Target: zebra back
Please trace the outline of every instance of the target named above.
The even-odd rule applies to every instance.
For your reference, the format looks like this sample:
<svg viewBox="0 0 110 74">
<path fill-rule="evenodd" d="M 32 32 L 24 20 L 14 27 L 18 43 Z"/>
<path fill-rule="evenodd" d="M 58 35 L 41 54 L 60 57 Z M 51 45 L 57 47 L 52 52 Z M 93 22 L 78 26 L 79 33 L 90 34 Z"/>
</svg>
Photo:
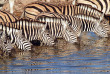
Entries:
<svg viewBox="0 0 110 74">
<path fill-rule="evenodd" d="M 17 17 L 16 17 L 10 13 L 9 13 L 5 11 L 1 11 L 0 9 L 0 22 L 15 22 L 17 19 Z"/>
<path fill-rule="evenodd" d="M 32 3 L 34 4 L 30 4 L 25 7 L 24 11 L 24 15 L 23 16 L 27 18 L 30 18 L 35 19 L 36 16 L 38 16 L 42 15 L 41 12 L 52 12 L 61 14 L 66 15 L 71 15 L 72 16 L 82 14 L 83 16 L 83 14 L 88 16 L 100 18 L 99 19 L 101 18 L 102 19 L 104 14 L 100 11 L 94 8 L 87 5 L 81 4 L 77 5 L 73 5 L 69 4 L 71 5 L 58 6 L 60 7 L 52 5 L 48 3 Z M 55 11 L 50 11 L 52 10 L 57 10 Z M 37 6 L 40 8 L 35 7 Z"/>
<path fill-rule="evenodd" d="M 31 3 L 25 6 L 24 11 L 21 17 L 23 17 L 35 19 L 35 16 L 42 12 L 48 11 L 49 12 L 54 12 L 62 14 L 61 13 L 61 7 L 60 7 L 56 5 L 51 4 L 42 2 L 33 2 L 35 3 Z"/>
<path fill-rule="evenodd" d="M 102 17 L 102 14 L 104 14 L 100 11 L 92 7 L 82 4 L 77 4 L 79 5 L 68 5 L 62 6 L 62 13 L 65 15 L 72 15 L 72 16 L 80 14 L 89 16 L 93 17 L 97 17 L 98 18 Z"/>
<path fill-rule="evenodd" d="M 92 1 L 88 0 L 74 0 L 77 2 L 74 3 L 73 1 L 73 5 L 84 4 L 88 5 L 101 11 L 107 15 L 110 15 L 110 0 L 90 0 Z"/>
</svg>

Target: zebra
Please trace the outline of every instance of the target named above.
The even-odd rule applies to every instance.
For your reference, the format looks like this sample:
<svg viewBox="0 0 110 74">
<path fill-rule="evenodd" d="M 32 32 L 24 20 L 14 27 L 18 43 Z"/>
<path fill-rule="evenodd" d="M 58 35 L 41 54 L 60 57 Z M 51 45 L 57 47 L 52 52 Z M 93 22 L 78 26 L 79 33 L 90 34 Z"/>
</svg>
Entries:
<svg viewBox="0 0 110 74">
<path fill-rule="evenodd" d="M 31 50 L 32 49 L 32 45 L 29 40 L 26 39 L 22 34 L 22 30 L 18 30 L 18 32 L 13 32 L 13 34 L 11 34 L 11 36 L 12 38 L 11 38 L 11 42 L 13 42 L 12 44 L 16 45 L 19 48 L 24 50 Z M 14 42 L 13 41 L 14 41 Z"/>
<path fill-rule="evenodd" d="M 37 16 L 36 17 L 37 20 L 45 22 L 50 22 L 48 21 L 54 22 L 55 20 L 52 21 L 52 17 L 53 18 L 59 18 L 67 20 L 70 24 L 69 24 L 71 28 L 75 31 L 78 37 L 80 36 L 81 32 L 86 31 L 90 31 L 94 32 L 101 37 L 108 37 L 110 31 L 109 30 L 110 27 L 108 21 L 106 19 L 100 20 L 99 18 L 87 16 L 86 14 L 86 16 L 79 14 L 81 15 L 68 16 L 70 15 L 65 16 L 67 15 L 62 15 L 57 13 L 47 12 L 43 12 L 45 13 L 41 13 L 41 15 Z M 51 19 L 49 21 L 48 18 L 49 16 Z M 42 18 L 45 17 L 44 19 Z M 56 21 L 58 21 L 57 19 Z"/>
<path fill-rule="evenodd" d="M 8 51 L 9 52 L 14 48 L 14 44 L 12 44 L 10 40 L 7 36 L 5 32 L 6 31 L 3 31 L 1 36 L 0 39 L 0 48 L 4 50 L 2 51 Z"/>
<path fill-rule="evenodd" d="M 45 3 L 41 2 L 43 3 L 36 2 L 35 3 L 31 3 L 25 6 L 24 11 L 25 12 L 23 12 L 21 17 L 30 18 L 35 19 L 36 15 L 37 16 L 42 12 L 52 12 L 61 14 L 65 15 L 69 15 L 73 16 L 79 14 L 83 14 L 89 16 L 93 16 L 99 18 L 101 18 L 101 20 L 104 15 L 102 12 L 92 7 L 90 7 L 86 5 L 83 4 L 75 5 L 72 4 L 60 6 L 59 7 L 48 3 Z"/>
<path fill-rule="evenodd" d="M 31 45 L 30 41 L 35 40 L 40 40 L 45 44 L 51 46 L 52 46 L 56 43 L 54 43 L 54 39 L 52 37 L 48 32 L 47 30 L 46 32 L 46 28 L 45 30 L 46 26 L 45 23 L 36 21 L 34 20 L 24 19 L 20 19 L 15 22 L 9 23 L 11 22 L 2 23 L 1 21 L 0 26 L 0 30 L 1 28 L 4 32 L 6 29 L 6 33 L 9 34 L 7 35 L 11 37 L 11 43 L 15 43 L 18 47 L 20 49 L 26 50 L 29 45 L 30 48 L 31 46 Z M 23 39 L 21 36 L 21 35 L 24 37 Z M 25 44 L 27 44 L 27 46 L 26 48 Z M 21 30 L 21 34 L 19 34 L 20 32 Z M 20 45 L 21 44 L 22 44 L 24 45 Z M 24 48 L 26 49 L 23 49 Z"/>
<path fill-rule="evenodd" d="M 36 19 L 42 22 L 46 22 L 47 23 L 47 27 L 46 27 L 51 35 L 55 38 L 53 39 L 62 38 L 66 40 L 66 41 L 70 43 L 74 43 L 77 42 L 77 36 L 74 30 L 71 30 L 73 29 L 69 26 L 69 22 L 67 20 L 59 18 L 43 17 L 38 17 L 40 18 Z"/>
<path fill-rule="evenodd" d="M 110 0 L 74 0 L 73 3 L 73 5 L 84 4 L 85 4 L 92 7 L 97 9 L 101 11 L 107 15 L 110 15 Z"/>
<path fill-rule="evenodd" d="M 9 23 L 15 22 L 18 18 L 11 14 L 11 13 L 4 11 L 0 10 L 0 22 L 5 22 L 3 23 L 7 22 L 11 22 Z M 1 32 L 1 31 L 0 30 L 0 32 Z M 3 31 L 2 30 L 2 32 L 3 32 Z"/>
</svg>

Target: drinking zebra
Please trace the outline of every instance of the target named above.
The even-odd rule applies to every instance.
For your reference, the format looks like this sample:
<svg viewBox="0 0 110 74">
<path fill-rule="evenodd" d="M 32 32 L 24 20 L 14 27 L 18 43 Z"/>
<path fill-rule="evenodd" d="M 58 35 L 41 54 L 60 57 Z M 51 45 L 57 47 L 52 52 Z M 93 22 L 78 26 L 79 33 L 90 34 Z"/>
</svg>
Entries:
<svg viewBox="0 0 110 74">
<path fill-rule="evenodd" d="M 56 13 L 48 12 L 44 12 L 42 13 L 37 16 L 36 15 L 36 19 L 41 21 L 44 22 L 54 22 L 59 20 L 54 20 L 54 18 L 59 18 L 67 20 L 70 24 L 68 25 L 76 32 L 77 36 L 80 36 L 81 32 L 86 31 L 90 31 L 94 32 L 98 35 L 102 37 L 108 37 L 110 31 L 109 30 L 110 27 L 108 21 L 105 19 L 100 20 L 99 18 L 87 16 L 88 15 L 80 15 L 82 14 L 78 15 L 70 16 L 69 15 L 65 16 L 67 15 L 63 15 Z"/>
<path fill-rule="evenodd" d="M 0 23 L 1 25 L 0 24 L 0 29 L 5 30 L 6 30 L 7 34 L 11 37 L 11 42 L 15 44 L 16 44 L 19 49 L 24 49 L 25 51 L 28 48 L 31 48 L 31 44 L 30 41 L 35 40 L 39 40 L 45 44 L 49 46 L 53 46 L 55 43 L 54 44 L 54 39 L 55 39 L 61 36 L 62 37 L 67 41 L 71 43 L 77 42 L 77 37 L 74 31 L 68 26 L 68 22 L 63 20 L 62 21 L 61 23 L 55 22 L 54 23 L 52 22 L 47 23 L 41 22 L 34 20 L 25 19 L 22 19 L 18 20 L 16 22 L 10 23 L 9 22 L 5 23 Z M 24 39 L 25 37 L 27 39 Z M 51 33 L 50 31 L 51 29 Z M 24 38 L 22 38 L 23 36 Z M 31 49 L 28 49 L 29 50 Z"/>
<path fill-rule="evenodd" d="M 24 50 L 28 48 L 28 47 L 28 45 L 30 49 L 31 45 L 30 41 L 35 40 L 40 40 L 45 44 L 51 46 L 55 44 L 54 41 L 55 40 L 51 38 L 53 37 L 47 32 L 45 28 L 46 28 L 46 27 L 45 23 L 41 23 L 37 21 L 24 19 L 20 19 L 20 20 L 15 21 L 17 22 L 9 23 L 11 22 L 3 23 L 1 21 L 0 26 L 0 30 L 1 28 L 4 32 L 6 29 L 6 33 L 9 34 L 7 35 L 11 37 L 11 42 L 17 45 L 19 49 L 23 49 Z M 27 46 L 25 46 L 26 44 Z M 30 50 L 29 48 L 28 50 Z M 22 38 L 23 37 L 25 38 Z"/>
</svg>

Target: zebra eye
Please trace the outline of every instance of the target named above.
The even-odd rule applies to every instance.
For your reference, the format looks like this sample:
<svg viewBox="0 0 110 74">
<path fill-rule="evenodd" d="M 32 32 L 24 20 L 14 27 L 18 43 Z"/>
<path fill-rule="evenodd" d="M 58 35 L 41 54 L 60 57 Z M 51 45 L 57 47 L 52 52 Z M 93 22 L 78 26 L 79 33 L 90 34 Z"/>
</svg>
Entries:
<svg viewBox="0 0 110 74">
<path fill-rule="evenodd" d="M 4 41 L 5 45 L 7 42 L 8 41 Z"/>
<path fill-rule="evenodd" d="M 105 21 L 103 24 L 107 24 Z"/>
<path fill-rule="evenodd" d="M 72 30 L 68 31 L 71 32 L 71 31 Z"/>
<path fill-rule="evenodd" d="M 47 35 L 49 35 L 48 33 Z"/>
</svg>

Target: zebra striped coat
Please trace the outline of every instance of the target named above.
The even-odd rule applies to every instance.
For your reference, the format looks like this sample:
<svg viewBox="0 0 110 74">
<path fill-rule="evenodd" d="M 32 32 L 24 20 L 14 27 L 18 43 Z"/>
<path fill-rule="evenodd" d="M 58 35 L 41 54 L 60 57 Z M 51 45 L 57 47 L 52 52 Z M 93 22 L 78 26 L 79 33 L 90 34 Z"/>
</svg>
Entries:
<svg viewBox="0 0 110 74">
<path fill-rule="evenodd" d="M 11 42 L 16 44 L 18 47 L 18 48 L 26 50 L 25 49 L 32 47 L 31 46 L 30 41 L 35 40 L 40 40 L 45 44 L 51 46 L 55 44 L 54 41 L 54 40 L 51 35 L 47 32 L 45 28 L 46 28 L 46 27 L 45 23 L 42 23 L 37 21 L 24 19 L 20 19 L 20 20 L 15 21 L 17 22 L 9 23 L 2 23 L 1 21 L 0 25 L 0 29 L 4 30 L 5 32 L 5 29 L 7 33 L 10 37 L 11 35 Z M 22 34 L 19 33 L 20 31 L 21 33 Z M 27 46 L 25 46 L 26 43 Z M 26 37 L 26 41 L 25 39 Z M 30 50 L 29 48 L 28 50 Z M 23 37 L 25 38 L 22 38 Z M 21 44 L 23 45 L 20 45 Z"/>
<path fill-rule="evenodd" d="M 102 37 L 108 37 L 109 32 L 110 33 L 109 29 L 110 27 L 108 21 L 105 19 L 101 20 L 97 18 L 88 16 L 80 15 L 71 16 L 67 15 L 67 16 L 56 13 L 49 12 L 46 12 L 42 13 L 38 16 L 36 16 L 36 19 L 44 22 L 48 22 L 48 17 L 52 18 L 49 20 L 52 22 L 56 21 L 54 20 L 55 21 L 50 20 L 54 17 L 55 18 L 61 18 L 66 20 L 71 24 L 69 24 L 72 29 L 76 32 L 77 36 L 80 36 L 81 32 L 86 31 L 90 31 L 94 32 L 98 35 Z M 45 17 L 42 21 L 41 18 L 42 18 Z"/>
<path fill-rule="evenodd" d="M 1 11 L 0 9 L 0 22 L 15 22 L 17 19 L 17 17 L 16 17 L 10 13 L 9 13 L 5 11 Z"/>
<path fill-rule="evenodd" d="M 6 31 L 3 31 L 2 36 L 0 38 L 0 49 L 2 49 L 4 51 L 9 52 L 14 48 L 14 44 L 12 44 L 10 40 L 7 36 L 5 32 Z"/>
<path fill-rule="evenodd" d="M 82 4 L 84 4 L 89 5 L 101 11 L 107 15 L 110 15 L 110 0 L 74 0 L 73 3 L 73 5 Z"/>
<path fill-rule="evenodd" d="M 59 6 L 60 7 L 47 3 L 42 3 L 44 2 L 40 3 L 37 2 L 33 3 L 32 3 L 26 6 L 25 5 L 24 11 L 21 17 L 23 17 L 35 19 L 35 17 L 41 13 L 42 12 L 53 12 L 66 15 L 72 15 L 73 16 L 79 14 L 83 14 L 89 16 L 93 16 L 98 18 L 102 17 L 102 14 L 104 14 L 100 11 L 94 8 L 90 7 L 89 7 L 86 5 L 76 5 L 78 6 L 73 5 L 69 5 Z"/>
<path fill-rule="evenodd" d="M 40 18 L 36 19 L 42 22 L 46 22 L 47 24 L 47 29 L 48 29 L 50 34 L 56 39 L 57 38 L 63 38 L 67 41 L 71 43 L 73 43 L 77 42 L 77 36 L 75 31 L 69 26 L 69 22 L 63 19 L 59 18 L 43 17 L 38 17 Z"/>
<path fill-rule="evenodd" d="M 50 4 L 43 2 L 35 2 L 31 3 L 27 5 L 24 7 L 24 11 L 21 17 L 31 18 L 34 19 L 36 15 L 42 12 L 48 11 L 49 12 L 55 12 L 61 14 L 61 7 L 51 4 Z"/>
</svg>

